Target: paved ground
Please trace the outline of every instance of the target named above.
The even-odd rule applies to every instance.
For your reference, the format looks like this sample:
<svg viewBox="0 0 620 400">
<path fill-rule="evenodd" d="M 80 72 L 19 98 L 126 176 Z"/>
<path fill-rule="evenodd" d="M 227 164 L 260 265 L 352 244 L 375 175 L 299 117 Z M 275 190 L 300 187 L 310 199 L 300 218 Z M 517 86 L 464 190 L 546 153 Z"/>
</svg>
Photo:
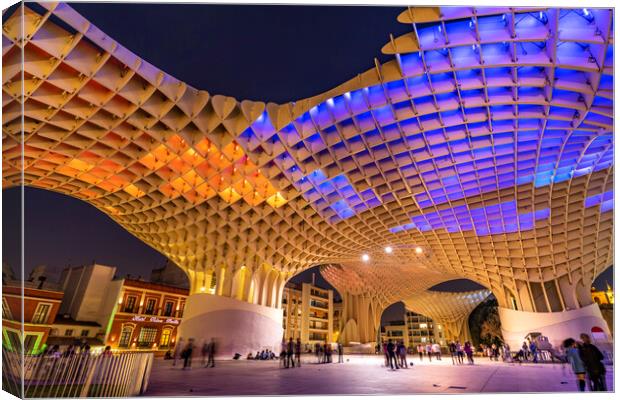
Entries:
<svg viewBox="0 0 620 400">
<path fill-rule="evenodd" d="M 383 359 L 378 356 L 352 356 L 345 356 L 345 364 L 314 364 L 314 357 L 304 358 L 301 368 L 281 369 L 277 361 L 229 360 L 218 362 L 216 368 L 203 368 L 200 364 L 200 359 L 194 359 L 194 367 L 190 370 L 181 370 L 178 366 L 173 368 L 171 361 L 159 359 L 155 361 L 146 396 L 170 396 L 283 395 L 324 394 L 402 394 L 425 393 L 512 392 L 560 392 L 575 391 L 576 384 L 569 366 L 563 367 L 558 364 L 510 364 L 478 358 L 475 365 L 452 365 L 450 358 L 429 362 L 427 358 L 422 364 L 417 357 L 410 358 L 408 362 L 415 362 L 413 367 L 393 371 L 383 366 Z M 613 367 L 609 366 L 607 376 L 608 388 L 613 391 Z"/>
</svg>

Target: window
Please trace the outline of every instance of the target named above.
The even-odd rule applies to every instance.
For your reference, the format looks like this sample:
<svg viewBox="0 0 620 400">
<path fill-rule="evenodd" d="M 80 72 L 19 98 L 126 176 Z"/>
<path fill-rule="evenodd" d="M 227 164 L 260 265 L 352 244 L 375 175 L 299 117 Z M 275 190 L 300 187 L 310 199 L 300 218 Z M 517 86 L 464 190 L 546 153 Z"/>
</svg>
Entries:
<svg viewBox="0 0 620 400">
<path fill-rule="evenodd" d="M 66 329 L 65 332 L 65 336 L 72 336 L 73 334 L 73 329 Z"/>
<path fill-rule="evenodd" d="M 429 326 L 425 323 L 421 323 L 420 326 L 420 328 L 424 329 L 428 327 Z"/>
<path fill-rule="evenodd" d="M 32 353 L 36 350 L 35 347 L 38 337 L 37 335 L 29 335 L 29 334 L 25 336 L 24 345 L 24 351 L 27 355 Z"/>
<path fill-rule="evenodd" d="M 148 299 L 147 302 L 145 312 L 145 314 L 153 314 L 154 312 L 156 301 L 155 299 Z"/>
<path fill-rule="evenodd" d="M 119 347 L 128 347 L 130 342 L 133 330 L 134 329 L 130 326 L 124 326 L 122 330 L 121 335 L 119 341 Z"/>
<path fill-rule="evenodd" d="M 164 329 L 161 336 L 160 343 L 160 347 L 168 347 L 170 342 L 171 332 L 171 330 L 169 329 Z"/>
<path fill-rule="evenodd" d="M 13 350 L 21 353 L 21 341 L 20 336 L 17 332 L 9 330 L 6 330 L 5 332 L 9 339 L 10 347 Z"/>
<path fill-rule="evenodd" d="M 12 315 L 6 299 L 4 296 L 2 299 L 2 318 L 11 320 L 12 319 Z"/>
<path fill-rule="evenodd" d="M 83 337 L 87 337 L 89 335 L 89 331 L 88 329 L 84 329 L 83 331 L 82 329 L 80 336 Z"/>
<path fill-rule="evenodd" d="M 127 299 L 125 307 L 124 312 L 133 312 L 136 302 L 137 298 L 134 296 L 128 296 Z"/>
<path fill-rule="evenodd" d="M 138 346 L 144 347 L 145 346 L 150 346 L 155 340 L 157 333 L 157 329 L 155 328 L 151 328 L 143 327 L 140 331 L 138 338 Z"/>
<path fill-rule="evenodd" d="M 51 305 L 49 304 L 39 304 L 36 309 L 32 319 L 32 323 L 38 324 L 42 324 L 47 322 L 48 314 L 51 307 Z"/>
<path fill-rule="evenodd" d="M 171 316 L 174 304 L 172 301 L 167 301 L 165 304 L 164 308 L 164 312 L 163 315 L 166 316 Z"/>
</svg>

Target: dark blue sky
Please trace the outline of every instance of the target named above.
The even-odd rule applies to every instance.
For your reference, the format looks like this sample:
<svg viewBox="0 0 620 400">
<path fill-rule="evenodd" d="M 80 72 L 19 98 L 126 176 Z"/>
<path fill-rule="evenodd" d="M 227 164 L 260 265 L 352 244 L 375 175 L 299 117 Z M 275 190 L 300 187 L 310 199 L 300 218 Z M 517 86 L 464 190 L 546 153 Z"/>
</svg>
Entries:
<svg viewBox="0 0 620 400">
<path fill-rule="evenodd" d="M 389 33 L 399 36 L 411 29 L 395 20 L 404 7 L 308 6 L 257 6 L 179 4 L 71 3 L 72 7 L 113 38 L 141 57 L 159 68 L 199 89 L 243 99 L 283 102 L 304 98 L 323 92 L 373 67 L 373 57 L 386 61 L 379 49 L 389 41 Z M 163 256 L 132 236 L 92 206 L 72 198 L 38 189 L 27 188 L 25 192 L 26 220 L 25 240 L 26 252 L 24 263 L 27 272 L 42 263 L 57 268 L 94 261 L 117 266 L 121 274 L 148 276 L 151 269 L 162 266 L 166 260 Z M 19 189 L 3 190 L 3 258 L 17 269 L 19 265 Z M 612 283 L 611 268 L 599 281 Z"/>
</svg>

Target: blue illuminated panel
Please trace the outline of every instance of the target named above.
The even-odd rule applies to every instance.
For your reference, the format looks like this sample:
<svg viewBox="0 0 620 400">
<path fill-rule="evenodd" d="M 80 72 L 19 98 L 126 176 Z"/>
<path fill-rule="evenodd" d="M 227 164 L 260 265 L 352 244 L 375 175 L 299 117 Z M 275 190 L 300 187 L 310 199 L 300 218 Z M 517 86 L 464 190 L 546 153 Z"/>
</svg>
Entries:
<svg viewBox="0 0 620 400">
<path fill-rule="evenodd" d="M 439 229 L 445 229 L 449 232 L 470 231 L 474 229 L 477 235 L 485 235 L 507 233 L 529 230 L 535 228 L 535 221 L 548 218 L 550 212 L 549 208 L 527 213 L 518 214 L 516 202 L 512 201 L 495 205 L 477 208 L 469 210 L 465 205 L 455 207 L 451 209 L 425 213 L 412 218 L 412 223 L 390 228 L 391 233 L 396 233 L 406 230 L 417 229 L 423 232 Z"/>
<path fill-rule="evenodd" d="M 601 212 L 605 212 L 613 210 L 613 205 L 614 197 L 613 190 L 604 193 L 591 196 L 585 199 L 584 206 L 587 208 L 595 206 L 600 205 L 601 209 Z"/>
</svg>

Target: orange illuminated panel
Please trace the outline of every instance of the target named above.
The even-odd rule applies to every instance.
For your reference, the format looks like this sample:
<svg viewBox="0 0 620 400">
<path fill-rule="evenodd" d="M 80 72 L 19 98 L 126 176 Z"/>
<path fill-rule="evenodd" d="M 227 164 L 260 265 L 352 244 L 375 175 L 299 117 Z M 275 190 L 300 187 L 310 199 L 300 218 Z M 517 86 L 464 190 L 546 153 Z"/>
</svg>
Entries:
<svg viewBox="0 0 620 400">
<path fill-rule="evenodd" d="M 86 172 L 93 168 L 93 165 L 79 159 L 72 159 L 68 164 L 68 166 L 82 172 Z"/>
<path fill-rule="evenodd" d="M 228 188 L 218 193 L 220 197 L 230 204 L 232 204 L 240 199 L 241 199 L 241 197 L 232 187 L 228 187 Z"/>
<path fill-rule="evenodd" d="M 119 214 L 119 210 L 112 206 L 105 206 L 103 208 L 113 215 L 115 215 Z"/>
<path fill-rule="evenodd" d="M 144 192 L 134 185 L 132 184 L 130 184 L 123 189 L 123 190 L 133 196 L 137 198 L 141 197 L 145 195 L 145 192 Z"/>
<path fill-rule="evenodd" d="M 98 195 L 98 193 L 92 190 L 88 189 L 81 189 L 77 194 L 82 197 L 85 198 L 91 199 L 97 197 Z"/>
<path fill-rule="evenodd" d="M 233 162 L 234 162 L 243 157 L 245 154 L 242 148 L 234 141 L 232 141 L 232 142 L 225 146 L 221 151 L 227 159 Z"/>
<path fill-rule="evenodd" d="M 216 147 L 207 139 L 205 138 L 194 145 L 194 149 L 203 157 L 207 157 L 207 155 L 213 151 L 217 151 Z"/>
<path fill-rule="evenodd" d="M 244 197 L 249 193 L 250 193 L 254 192 L 253 187 L 254 186 L 250 185 L 249 181 L 245 179 L 239 179 L 238 181 L 234 183 L 232 187 L 234 188 L 237 193 Z"/>
<path fill-rule="evenodd" d="M 149 169 L 149 170 L 154 171 L 160 168 L 166 164 L 163 160 L 158 160 L 154 154 L 150 153 L 139 159 L 139 162 Z"/>
<path fill-rule="evenodd" d="M 276 192 L 276 193 L 267 199 L 266 202 L 270 205 L 275 208 L 281 207 L 282 205 L 286 204 L 287 200 L 282 196 L 280 192 Z"/>
<path fill-rule="evenodd" d="M 182 158 L 185 162 L 189 164 L 193 167 L 195 167 L 205 161 L 205 159 L 198 154 L 198 152 L 191 148 L 189 148 L 184 154 L 183 152 Z"/>
<path fill-rule="evenodd" d="M 209 184 L 205 183 L 203 183 L 203 184 L 199 186 L 194 190 L 205 199 L 207 199 L 211 198 L 217 194 L 217 193 Z"/>
<path fill-rule="evenodd" d="M 83 181 L 93 185 L 97 185 L 101 180 L 101 178 L 96 177 L 93 175 L 89 173 L 84 173 L 79 176 L 79 179 Z"/>
<path fill-rule="evenodd" d="M 181 177 L 178 178 L 173 180 L 170 184 L 174 190 L 180 193 L 188 192 L 191 188 L 191 186 Z"/>
<path fill-rule="evenodd" d="M 183 175 L 183 179 L 194 187 L 196 187 L 200 185 L 205 182 L 199 174 L 193 169 L 192 169 Z"/>
<path fill-rule="evenodd" d="M 265 201 L 265 198 L 260 195 L 257 191 L 252 191 L 244 196 L 244 201 L 246 201 L 249 205 L 254 206 L 256 206 Z"/>
<path fill-rule="evenodd" d="M 159 187 L 159 191 L 169 198 L 172 199 L 179 197 L 181 193 L 173 188 L 173 186 L 169 183 L 165 183 L 167 184 L 164 184 Z"/>
</svg>

